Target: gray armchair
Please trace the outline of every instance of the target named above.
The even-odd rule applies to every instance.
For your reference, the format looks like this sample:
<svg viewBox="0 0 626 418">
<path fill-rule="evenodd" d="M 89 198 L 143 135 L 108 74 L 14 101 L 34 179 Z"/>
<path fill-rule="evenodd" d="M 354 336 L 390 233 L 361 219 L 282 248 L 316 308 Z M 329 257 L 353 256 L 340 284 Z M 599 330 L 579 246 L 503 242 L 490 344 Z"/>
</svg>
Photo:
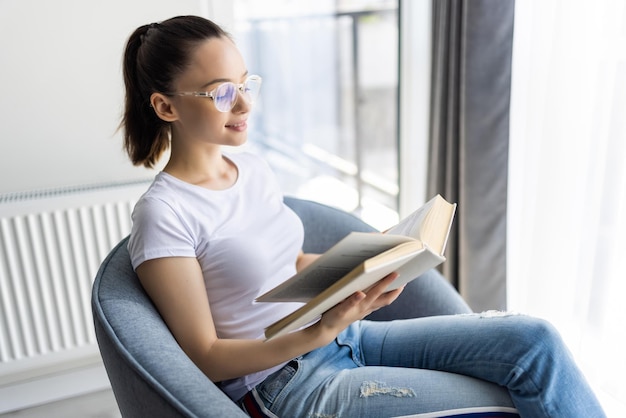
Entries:
<svg viewBox="0 0 626 418">
<path fill-rule="evenodd" d="M 126 238 L 115 247 L 103 262 L 93 284 L 92 305 L 95 329 L 99 347 L 117 403 L 124 417 L 240 417 L 247 416 L 195 366 L 179 346 L 141 286 L 131 266 Z M 470 312 L 469 308 L 452 287 L 451 287 L 434 269 L 410 283 L 397 301 L 393 304 L 372 314 L 369 319 L 378 320 Z M 372 227 L 350 214 L 318 203 L 288 197 L 284 200 L 303 220 L 305 231 L 304 251 L 309 252 L 323 252 L 351 231 L 375 231 Z"/>
</svg>

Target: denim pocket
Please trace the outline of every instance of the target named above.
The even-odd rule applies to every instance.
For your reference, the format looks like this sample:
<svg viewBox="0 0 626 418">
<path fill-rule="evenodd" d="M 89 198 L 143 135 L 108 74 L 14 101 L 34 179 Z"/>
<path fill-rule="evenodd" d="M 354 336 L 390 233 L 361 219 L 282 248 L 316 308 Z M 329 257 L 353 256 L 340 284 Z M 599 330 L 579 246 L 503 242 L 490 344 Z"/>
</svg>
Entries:
<svg viewBox="0 0 626 418">
<path fill-rule="evenodd" d="M 255 388 L 257 392 L 263 399 L 266 403 L 266 406 L 273 404 L 276 398 L 292 379 L 298 371 L 299 364 L 297 360 L 292 360 L 279 370 L 269 376 Z"/>
<path fill-rule="evenodd" d="M 354 364 L 360 367 L 364 365 L 364 359 L 362 358 L 361 343 L 360 339 L 361 337 L 361 321 L 357 321 L 352 324 L 336 337 L 336 342 L 339 347 L 345 347 L 349 348 L 351 357 Z"/>
</svg>

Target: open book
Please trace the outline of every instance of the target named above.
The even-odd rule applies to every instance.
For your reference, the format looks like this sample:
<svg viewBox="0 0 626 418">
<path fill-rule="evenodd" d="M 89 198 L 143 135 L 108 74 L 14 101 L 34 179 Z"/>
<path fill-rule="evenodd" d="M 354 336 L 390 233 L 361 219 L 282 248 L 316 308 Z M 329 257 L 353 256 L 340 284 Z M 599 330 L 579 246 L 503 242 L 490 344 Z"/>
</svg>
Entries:
<svg viewBox="0 0 626 418">
<path fill-rule="evenodd" d="M 323 313 L 357 291 L 365 291 L 389 273 L 396 272 L 400 275 L 387 290 L 392 290 L 402 286 L 428 270 L 442 263 L 446 259 L 443 255 L 457 205 L 450 203 L 438 195 L 383 234 L 353 232 L 336 244 L 307 267 L 280 285 L 257 298 L 256 302 L 302 302 L 306 304 L 268 327 L 265 331 L 266 338 L 271 339 L 300 328 L 315 320 Z"/>
</svg>

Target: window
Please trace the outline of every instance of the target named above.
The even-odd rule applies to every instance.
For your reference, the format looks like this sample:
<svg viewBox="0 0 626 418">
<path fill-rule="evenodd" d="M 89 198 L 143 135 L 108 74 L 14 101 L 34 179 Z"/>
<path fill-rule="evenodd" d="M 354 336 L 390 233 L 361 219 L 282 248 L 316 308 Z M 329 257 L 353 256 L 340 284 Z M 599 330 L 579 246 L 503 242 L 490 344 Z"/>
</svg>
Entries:
<svg viewBox="0 0 626 418">
<path fill-rule="evenodd" d="M 357 213 L 368 222 L 382 230 L 397 221 L 398 203 L 398 10 L 397 1 L 301 1 L 277 0 L 260 2 L 236 0 L 234 8 L 236 40 L 247 62 L 249 70 L 263 77 L 262 94 L 251 120 L 250 145 L 261 152 L 276 172 L 286 194 L 318 201 Z"/>
</svg>

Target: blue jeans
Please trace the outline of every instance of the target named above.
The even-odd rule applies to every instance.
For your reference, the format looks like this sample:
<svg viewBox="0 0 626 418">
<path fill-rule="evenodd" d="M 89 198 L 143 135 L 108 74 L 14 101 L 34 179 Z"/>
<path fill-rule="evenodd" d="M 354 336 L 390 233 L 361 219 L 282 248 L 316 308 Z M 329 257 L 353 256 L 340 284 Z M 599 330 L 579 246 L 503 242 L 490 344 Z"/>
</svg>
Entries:
<svg viewBox="0 0 626 418">
<path fill-rule="evenodd" d="M 389 417 L 473 407 L 500 406 L 509 411 L 514 407 L 522 417 L 604 417 L 601 407 L 556 331 L 545 321 L 522 315 L 469 314 L 432 317 L 385 322 L 361 321 L 353 324 L 328 345 L 300 357 L 269 377 L 254 389 L 267 408 L 279 417 Z"/>
</svg>

